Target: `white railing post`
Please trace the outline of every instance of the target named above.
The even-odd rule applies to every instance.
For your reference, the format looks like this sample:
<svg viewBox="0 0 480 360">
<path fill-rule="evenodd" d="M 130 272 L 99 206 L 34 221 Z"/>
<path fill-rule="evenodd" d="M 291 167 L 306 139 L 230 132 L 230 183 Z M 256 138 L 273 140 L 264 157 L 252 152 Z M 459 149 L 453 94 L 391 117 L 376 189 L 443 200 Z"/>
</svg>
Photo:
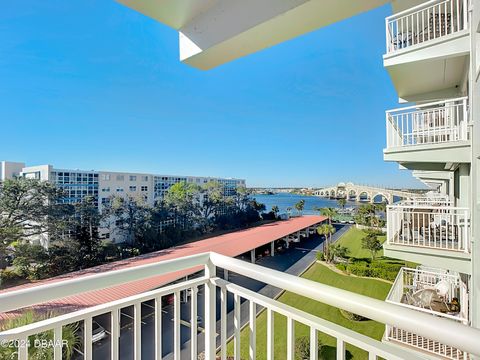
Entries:
<svg viewBox="0 0 480 360">
<path fill-rule="evenodd" d="M 310 360 L 318 360 L 318 334 L 317 330 L 313 327 L 310 327 Z"/>
<path fill-rule="evenodd" d="M 155 298 L 155 310 L 154 314 L 155 314 L 154 328 L 155 328 L 154 332 L 155 340 L 154 338 L 155 350 L 155 360 L 161 360 L 162 358 L 162 313 L 162 298 L 163 297 L 159 296 Z M 117 346 L 118 348 L 118 343 Z"/>
<path fill-rule="evenodd" d="M 274 313 L 271 309 L 267 309 L 267 360 L 273 360 L 274 358 L 274 329 L 275 331 L 274 324 Z"/>
<path fill-rule="evenodd" d="M 84 359 L 87 360 L 92 360 L 92 317 L 89 316 L 84 319 Z"/>
<path fill-rule="evenodd" d="M 295 356 L 295 323 L 294 321 L 291 317 L 287 317 L 287 360 L 294 360 Z"/>
<path fill-rule="evenodd" d="M 173 322 L 174 345 L 173 350 L 174 360 L 181 360 L 181 321 L 180 323 L 181 317 L 181 309 L 180 292 L 176 291 L 174 294 Z"/>
<path fill-rule="evenodd" d="M 120 322 L 119 309 L 113 309 L 111 312 L 110 316 L 111 328 L 111 360 L 118 360 L 119 358 L 119 346 L 120 326 Z M 158 341 L 158 338 L 156 336 L 155 341 Z M 159 358 L 155 360 L 160 360 L 160 358 Z"/>
<path fill-rule="evenodd" d="M 135 303 L 134 306 L 134 324 L 133 328 L 134 332 L 134 360 L 141 360 L 141 348 L 142 350 L 141 341 L 141 303 Z"/>
<path fill-rule="evenodd" d="M 197 350 L 197 332 L 198 328 L 197 315 L 197 299 L 198 289 L 195 285 L 191 290 L 191 300 L 190 298 L 191 304 L 191 333 L 190 337 L 191 345 L 191 359 L 194 360 L 198 359 Z"/>
<path fill-rule="evenodd" d="M 385 19 L 386 37 L 386 51 L 387 55 L 391 50 L 390 51 L 391 41 L 391 36 L 389 27 L 389 23 L 388 18 Z"/>
<path fill-rule="evenodd" d="M 249 304 L 249 359 L 251 360 L 255 360 L 256 358 L 256 304 L 252 301 L 250 299 Z"/>
<path fill-rule="evenodd" d="M 221 288 L 221 313 L 220 317 L 221 321 L 221 360 L 226 360 L 227 356 L 227 291 L 225 288 Z"/>
<path fill-rule="evenodd" d="M 208 279 L 208 281 L 205 285 L 205 360 L 215 360 L 216 352 L 216 290 L 215 286 L 211 281 L 212 278 L 216 276 L 216 268 L 209 258 L 209 260 L 205 266 L 205 275 Z"/>
<path fill-rule="evenodd" d="M 234 294 L 234 333 L 233 337 L 234 345 L 234 359 L 236 360 L 240 360 L 241 358 L 241 302 L 240 297 L 238 294 Z"/>
<path fill-rule="evenodd" d="M 54 330 L 54 360 L 62 360 L 62 326 L 56 326 Z"/>
</svg>

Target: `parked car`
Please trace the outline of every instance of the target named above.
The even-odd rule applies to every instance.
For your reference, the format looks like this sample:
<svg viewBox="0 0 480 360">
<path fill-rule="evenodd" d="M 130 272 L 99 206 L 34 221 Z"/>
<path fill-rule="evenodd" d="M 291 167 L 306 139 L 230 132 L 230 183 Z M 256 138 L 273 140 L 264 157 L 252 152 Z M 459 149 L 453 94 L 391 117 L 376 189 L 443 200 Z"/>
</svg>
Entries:
<svg viewBox="0 0 480 360">
<path fill-rule="evenodd" d="M 98 322 L 94 321 L 92 321 L 92 343 L 98 342 L 99 341 L 105 338 L 107 335 L 105 328 L 101 326 Z"/>
</svg>

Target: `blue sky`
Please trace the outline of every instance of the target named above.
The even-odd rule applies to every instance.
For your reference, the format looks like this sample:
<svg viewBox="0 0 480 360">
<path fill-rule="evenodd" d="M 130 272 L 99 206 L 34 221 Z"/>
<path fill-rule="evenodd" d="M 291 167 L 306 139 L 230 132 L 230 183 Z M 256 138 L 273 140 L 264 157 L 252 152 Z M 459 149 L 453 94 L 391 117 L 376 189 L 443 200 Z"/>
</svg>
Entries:
<svg viewBox="0 0 480 360">
<path fill-rule="evenodd" d="M 0 160 L 23 161 L 30 165 L 49 163 L 56 167 L 246 178 L 250 186 L 319 186 L 344 181 L 395 186 L 418 186 L 409 172 L 399 170 L 396 163 L 384 163 L 382 152 L 385 142 L 385 110 L 397 106 L 397 98 L 382 62 L 385 41 L 384 20 L 391 10 L 386 6 L 206 72 L 181 64 L 178 59 L 178 36 L 175 31 L 113 1 L 73 0 L 27 0 L 3 3 L 0 17 Z"/>
</svg>

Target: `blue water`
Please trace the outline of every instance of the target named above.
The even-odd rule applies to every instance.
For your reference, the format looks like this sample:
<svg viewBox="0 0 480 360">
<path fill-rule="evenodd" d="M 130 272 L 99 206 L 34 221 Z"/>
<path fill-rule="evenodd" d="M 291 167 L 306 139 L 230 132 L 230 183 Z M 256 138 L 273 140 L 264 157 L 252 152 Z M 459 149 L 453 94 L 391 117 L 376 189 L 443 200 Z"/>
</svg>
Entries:
<svg viewBox="0 0 480 360">
<path fill-rule="evenodd" d="M 272 206 L 277 205 L 282 213 L 286 212 L 286 207 L 291 207 L 295 213 L 294 205 L 301 200 L 305 200 L 305 205 L 303 213 L 307 215 L 318 215 L 319 211 L 314 211 L 314 208 L 331 207 L 339 207 L 337 201 L 314 196 L 309 196 L 286 193 L 280 193 L 272 195 L 256 195 L 252 196 L 259 202 L 265 204 L 267 211 L 271 210 Z M 346 207 L 357 207 L 359 203 L 347 201 Z"/>
</svg>

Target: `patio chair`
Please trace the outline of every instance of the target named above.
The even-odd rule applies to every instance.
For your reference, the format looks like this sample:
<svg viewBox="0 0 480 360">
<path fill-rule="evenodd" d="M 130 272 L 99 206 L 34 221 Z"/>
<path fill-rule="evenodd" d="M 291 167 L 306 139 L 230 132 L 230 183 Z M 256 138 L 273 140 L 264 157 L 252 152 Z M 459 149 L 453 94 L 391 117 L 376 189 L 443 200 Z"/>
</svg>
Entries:
<svg viewBox="0 0 480 360">
<path fill-rule="evenodd" d="M 437 293 L 435 289 L 422 289 L 412 293 L 407 293 L 406 296 L 407 302 L 408 304 L 416 307 L 425 308 L 432 310 L 432 305 L 433 301 L 438 299 Z"/>
</svg>

